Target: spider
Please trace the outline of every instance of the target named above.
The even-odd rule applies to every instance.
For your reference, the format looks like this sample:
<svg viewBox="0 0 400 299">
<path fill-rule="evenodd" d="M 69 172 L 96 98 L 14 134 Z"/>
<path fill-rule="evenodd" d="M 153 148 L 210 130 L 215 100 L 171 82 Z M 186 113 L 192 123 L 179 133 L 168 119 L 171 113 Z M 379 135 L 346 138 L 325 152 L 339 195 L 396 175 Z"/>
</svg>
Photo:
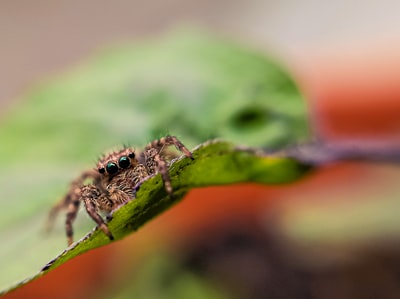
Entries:
<svg viewBox="0 0 400 299">
<path fill-rule="evenodd" d="M 72 224 L 76 217 L 79 209 L 80 203 L 83 202 L 87 212 L 92 219 L 96 222 L 98 226 L 110 240 L 115 239 L 99 212 L 101 211 L 109 213 L 134 198 L 136 191 L 143 182 L 150 177 L 160 173 L 167 193 L 172 196 L 172 188 L 168 170 L 168 164 L 167 159 L 175 156 L 170 152 L 165 151 L 165 147 L 173 145 L 186 156 L 193 159 L 192 153 L 174 136 L 167 136 L 153 141 L 146 146 L 142 152 L 137 153 L 131 148 L 124 148 L 118 151 L 111 152 L 100 159 L 97 164 L 97 169 L 92 169 L 85 171 L 76 179 L 71 183 L 68 193 L 50 210 L 49 217 L 48 228 L 52 226 L 55 218 L 61 210 L 67 209 L 65 225 L 68 245 L 73 244 L 73 229 Z M 84 184 L 87 179 L 91 179 L 91 184 Z"/>
</svg>

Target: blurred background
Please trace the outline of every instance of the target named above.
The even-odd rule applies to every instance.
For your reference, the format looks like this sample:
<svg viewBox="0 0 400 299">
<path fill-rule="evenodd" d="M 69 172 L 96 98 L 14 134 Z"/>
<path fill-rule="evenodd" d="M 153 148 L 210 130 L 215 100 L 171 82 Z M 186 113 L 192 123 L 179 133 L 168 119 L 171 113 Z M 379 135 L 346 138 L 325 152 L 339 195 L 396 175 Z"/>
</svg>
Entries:
<svg viewBox="0 0 400 299">
<path fill-rule="evenodd" d="M 305 107 L 313 136 L 331 143 L 345 142 L 360 146 L 396 146 L 400 140 L 400 32 L 399 3 L 395 1 L 242 1 L 186 1 L 178 0 L 156 1 L 42 1 L 0 1 L 0 80 L 2 188 L 3 220 L 0 230 L 4 244 L 0 254 L 8 260 L 17 259 L 10 252 L 36 256 L 41 247 L 7 250 L 7 246 L 27 247 L 24 239 L 12 242 L 17 234 L 27 238 L 39 233 L 39 228 L 30 233 L 28 229 L 45 217 L 48 205 L 63 194 L 69 180 L 91 162 L 84 157 L 93 157 L 111 145 L 125 142 L 122 136 L 132 133 L 141 145 L 149 141 L 138 131 L 161 135 L 162 118 L 158 127 L 148 129 L 146 123 L 154 121 L 154 116 L 145 117 L 128 129 L 124 122 L 113 116 L 101 120 L 110 132 L 122 132 L 107 140 L 101 140 L 88 149 L 91 139 L 79 149 L 72 149 L 69 131 L 63 128 L 75 121 L 87 135 L 97 128 L 102 133 L 103 127 L 87 125 L 96 117 L 80 106 L 86 97 L 72 99 L 84 87 L 77 87 L 75 82 L 110 85 L 106 91 L 115 94 L 119 70 L 108 77 L 97 77 L 95 70 L 119 62 L 121 67 L 132 60 L 144 61 L 140 67 L 145 78 L 154 78 L 145 72 L 152 69 L 146 47 L 129 56 L 123 45 L 150 43 L 170 54 L 175 48 L 166 42 L 152 42 L 177 30 L 199 28 L 212 36 L 231 41 L 266 58 L 273 57 L 294 79 L 301 92 L 292 98 L 300 103 L 302 97 L 306 106 L 286 111 L 295 113 L 287 119 L 298 119 L 296 113 Z M 45 276 L 10 294 L 7 298 L 132 298 L 363 298 L 400 298 L 399 220 L 398 213 L 400 194 L 398 183 L 400 172 L 398 165 L 391 163 L 345 162 L 327 165 L 300 181 L 286 186 L 259 186 L 250 184 L 194 190 L 179 204 L 128 238 L 78 257 Z M 40 239 L 50 251 L 49 259 L 65 247 L 62 220 L 51 236 Z M 66 106 L 76 110 L 60 130 L 49 127 L 48 115 L 61 115 Z M 31 207 L 21 201 L 32 193 L 44 195 L 33 210 L 41 213 L 33 223 Z M 200 69 L 209 61 L 216 65 L 225 55 L 195 56 L 202 63 L 189 66 Z M 66 104 L 65 90 L 59 87 L 58 79 L 74 87 Z M 193 43 L 198 48 L 215 44 L 207 38 Z M 54 146 L 50 137 L 58 133 L 66 140 Z M 295 143 L 306 139 L 305 129 L 297 140 L 291 134 L 284 135 Z M 50 174 L 55 188 L 42 190 Z M 245 62 L 263 65 L 252 53 Z M 289 143 L 274 136 L 270 139 L 281 146 Z M 173 61 L 193 61 L 180 53 Z M 169 105 L 178 103 L 171 99 L 165 106 L 168 111 L 175 111 Z M 51 163 L 43 163 L 55 150 L 59 155 L 50 159 Z M 298 124 L 297 120 L 284 133 L 293 132 Z M 37 124 L 33 135 L 24 128 Z M 192 147 L 199 141 L 194 137 L 188 141 Z M 230 55 L 248 56 L 245 50 Z M 40 147 L 34 134 L 42 134 Z M 33 174 L 24 180 L 21 175 L 29 171 Z M 82 230 L 94 227 L 89 220 Z M 31 275 L 22 267 L 22 278 Z M 217 41 L 213 51 L 222 51 Z M 39 100 L 49 95 L 53 101 Z M 207 117 L 199 118 L 199 123 L 207 122 Z M 29 165 L 36 158 L 42 163 Z M 93 73 L 93 81 L 84 81 Z M 208 133 L 200 138 L 216 137 Z M 39 266 L 48 261 L 38 259 Z M 87 71 L 88 60 L 93 69 Z M 99 91 L 97 97 L 108 96 Z M 53 81 L 51 89 L 44 87 Z M 194 129 L 201 133 L 202 126 Z M 168 71 L 160 79 L 168 77 Z M 140 114 L 132 114 L 138 120 Z"/>
</svg>

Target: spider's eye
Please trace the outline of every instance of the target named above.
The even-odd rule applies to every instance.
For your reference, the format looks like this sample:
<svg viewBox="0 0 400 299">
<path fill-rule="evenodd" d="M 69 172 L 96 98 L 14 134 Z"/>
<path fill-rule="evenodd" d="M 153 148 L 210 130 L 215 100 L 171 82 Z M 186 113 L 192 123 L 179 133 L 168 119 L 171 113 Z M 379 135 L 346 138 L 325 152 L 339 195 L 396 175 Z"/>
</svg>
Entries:
<svg viewBox="0 0 400 299">
<path fill-rule="evenodd" d="M 103 174 L 104 172 L 105 174 L 105 168 L 102 167 L 98 169 L 99 173 Z"/>
<path fill-rule="evenodd" d="M 107 172 L 112 175 L 112 174 L 116 174 L 118 171 L 118 167 L 115 163 L 111 162 L 109 162 L 106 167 Z"/>
<path fill-rule="evenodd" d="M 128 154 L 128 157 L 133 159 L 134 157 L 135 159 L 135 153 L 132 152 Z"/>
<path fill-rule="evenodd" d="M 128 157 L 124 156 L 120 158 L 118 162 L 119 167 L 126 169 L 127 168 L 130 166 L 130 161 Z"/>
</svg>

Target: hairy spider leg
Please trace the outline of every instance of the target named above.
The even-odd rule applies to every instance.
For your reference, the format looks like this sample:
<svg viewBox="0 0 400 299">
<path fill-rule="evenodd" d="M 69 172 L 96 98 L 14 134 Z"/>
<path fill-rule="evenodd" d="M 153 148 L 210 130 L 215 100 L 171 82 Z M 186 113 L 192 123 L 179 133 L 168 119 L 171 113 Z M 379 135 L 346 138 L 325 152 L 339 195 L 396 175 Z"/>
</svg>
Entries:
<svg viewBox="0 0 400 299">
<path fill-rule="evenodd" d="M 168 194 L 172 195 L 172 187 L 169 174 L 168 169 L 167 163 L 161 153 L 165 146 L 173 145 L 181 152 L 186 156 L 193 159 L 192 153 L 174 136 L 166 136 L 164 137 L 153 141 L 148 144 L 145 148 L 141 154 L 141 160 L 144 160 L 146 165 L 149 169 L 150 173 L 154 173 L 158 172 L 161 176 L 164 183 L 164 186 Z M 154 161 L 155 163 L 151 162 Z"/>
<path fill-rule="evenodd" d="M 62 210 L 67 209 L 70 202 L 70 194 L 67 194 L 64 198 L 56 203 L 51 209 L 48 214 L 48 218 L 46 223 L 45 230 L 48 234 L 51 231 L 54 226 L 55 219 L 56 219 L 59 214 Z"/>
<path fill-rule="evenodd" d="M 80 202 L 80 195 L 81 193 L 80 188 L 76 188 L 73 192 L 70 197 L 70 201 L 67 208 L 68 210 L 66 215 L 65 230 L 66 228 L 67 242 L 70 246 L 73 242 L 73 229 L 72 224 L 76 217 L 79 210 Z"/>
<path fill-rule="evenodd" d="M 168 170 L 167 164 L 164 159 L 161 158 L 160 154 L 156 154 L 154 158 L 155 163 L 156 162 L 158 169 L 158 171 L 161 175 L 162 179 L 164 183 L 164 186 L 167 192 L 167 193 L 171 195 L 173 190 L 172 187 Z"/>
<path fill-rule="evenodd" d="M 155 140 L 149 143 L 145 148 L 143 152 L 147 150 L 152 148 L 156 148 L 159 152 L 161 152 L 164 146 L 174 145 L 176 148 L 186 156 L 192 159 L 193 159 L 192 153 L 187 149 L 177 137 L 168 135 L 157 140 Z"/>
<path fill-rule="evenodd" d="M 101 216 L 98 213 L 98 205 L 96 205 L 96 200 L 101 200 L 105 202 L 109 201 L 105 196 L 101 194 L 97 187 L 94 185 L 86 185 L 81 188 L 81 198 L 84 203 L 86 210 L 89 215 L 97 224 L 100 229 L 107 235 L 110 240 L 113 240 L 114 238 L 111 232 Z M 67 236 L 69 239 L 68 233 L 67 229 Z M 112 206 L 112 203 L 109 205 Z M 67 216 L 68 219 L 68 213 Z"/>
<path fill-rule="evenodd" d="M 77 197 L 79 201 L 80 193 L 80 188 L 85 180 L 89 178 L 98 179 L 99 176 L 97 172 L 92 169 L 84 171 L 80 176 L 70 183 L 70 186 L 67 194 L 52 207 L 48 215 L 48 219 L 46 225 L 46 231 L 49 232 L 51 231 L 54 225 L 55 220 L 60 212 L 65 209 L 72 210 L 74 204 L 71 205 L 72 202 L 74 202 L 76 197 Z M 78 211 L 79 207 L 79 203 L 76 208 Z"/>
</svg>

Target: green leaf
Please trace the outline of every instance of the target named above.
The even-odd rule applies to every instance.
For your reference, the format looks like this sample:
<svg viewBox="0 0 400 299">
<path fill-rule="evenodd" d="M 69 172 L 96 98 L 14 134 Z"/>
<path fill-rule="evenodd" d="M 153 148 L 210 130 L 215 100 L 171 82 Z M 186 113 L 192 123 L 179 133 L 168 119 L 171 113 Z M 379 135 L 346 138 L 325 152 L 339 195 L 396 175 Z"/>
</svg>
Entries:
<svg viewBox="0 0 400 299">
<path fill-rule="evenodd" d="M 248 182 L 254 182 L 266 184 L 281 184 L 291 182 L 303 176 L 311 167 L 286 157 L 268 156 L 259 156 L 247 150 L 238 149 L 231 143 L 214 141 L 205 144 L 197 148 L 193 153 L 194 161 L 186 157 L 180 159 L 171 165 L 170 170 L 171 181 L 174 189 L 173 196 L 169 196 L 165 190 L 160 175 L 152 178 L 143 183 L 137 194 L 137 198 L 113 212 L 112 219 L 107 225 L 117 241 L 137 230 L 148 221 L 182 199 L 190 189 L 199 187 Z M 105 234 L 99 229 L 95 229 L 47 264 L 39 273 L 22 283 L 35 279 L 75 257 L 87 251 L 107 244 L 111 242 Z"/>
<path fill-rule="evenodd" d="M 112 147 L 124 144 L 141 145 L 167 134 L 177 135 L 189 149 L 215 136 L 239 145 L 278 148 L 296 143 L 307 138 L 309 133 L 306 111 L 301 95 L 289 75 L 277 64 L 263 54 L 196 32 L 181 32 L 139 44 L 124 44 L 103 50 L 89 60 L 35 88 L 5 114 L 0 129 L 0 202 L 2 206 L 0 218 L 0 237 L 8 246 L 0 246 L 0 290 L 33 274 L 65 247 L 65 238 L 62 220 L 58 222 L 54 232 L 49 236 L 43 235 L 42 231 L 49 207 L 65 193 L 69 182 L 83 170 L 94 165 L 97 156 Z M 220 175 L 219 170 L 204 160 L 200 158 L 191 180 L 188 175 L 185 188 L 180 185 L 180 198 L 189 187 L 206 186 L 210 181 L 201 175 L 201 171 L 221 180 L 219 184 L 251 180 L 241 170 L 242 177 L 235 180 Z M 225 165 L 227 171 L 235 167 L 251 168 L 252 181 L 256 181 L 267 174 L 273 182 L 280 182 L 282 177 L 290 176 L 284 168 L 266 167 L 271 161 L 259 163 L 250 159 L 247 164 L 241 159 L 235 159 L 235 166 L 230 163 Z M 93 222 L 81 213 L 75 224 L 75 235 L 81 237 L 93 227 Z M 248 155 L 244 151 L 234 155 Z"/>
</svg>

